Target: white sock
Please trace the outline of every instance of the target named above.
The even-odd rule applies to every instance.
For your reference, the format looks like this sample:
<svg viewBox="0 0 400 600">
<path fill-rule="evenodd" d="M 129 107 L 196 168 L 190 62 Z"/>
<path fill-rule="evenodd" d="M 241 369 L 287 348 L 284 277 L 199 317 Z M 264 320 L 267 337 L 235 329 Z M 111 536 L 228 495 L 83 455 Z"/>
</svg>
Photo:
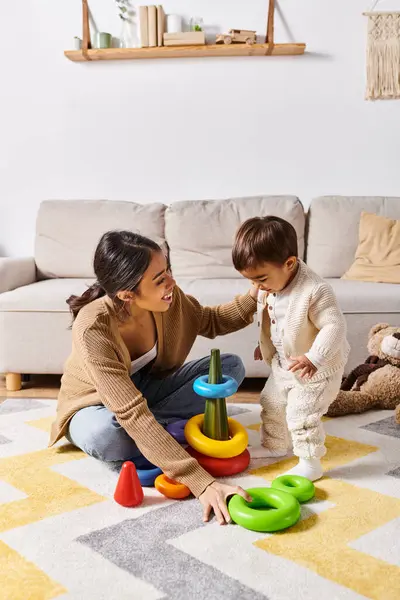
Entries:
<svg viewBox="0 0 400 600">
<path fill-rule="evenodd" d="M 298 464 L 292 469 L 285 473 L 285 475 L 299 475 L 305 477 L 311 481 L 315 481 L 319 479 L 323 476 L 323 469 L 319 458 L 311 458 L 307 459 L 303 458 L 299 458 Z"/>
<path fill-rule="evenodd" d="M 253 446 L 249 447 L 249 451 L 251 458 L 274 458 L 283 457 L 288 454 L 288 450 L 275 450 L 269 449 L 261 445 L 259 446 Z"/>
</svg>

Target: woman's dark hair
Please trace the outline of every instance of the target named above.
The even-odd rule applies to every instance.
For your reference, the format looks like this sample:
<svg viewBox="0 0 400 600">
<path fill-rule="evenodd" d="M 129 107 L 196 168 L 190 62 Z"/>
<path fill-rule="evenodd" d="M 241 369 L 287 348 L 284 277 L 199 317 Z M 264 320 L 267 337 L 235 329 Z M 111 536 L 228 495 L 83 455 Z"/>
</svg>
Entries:
<svg viewBox="0 0 400 600">
<path fill-rule="evenodd" d="M 162 250 L 157 243 L 139 234 L 124 230 L 122 231 L 110 231 L 103 234 L 96 248 L 93 265 L 97 281 L 80 296 L 72 295 L 67 301 L 74 319 L 85 305 L 107 294 L 122 312 L 125 303 L 117 298 L 117 293 L 121 291 L 135 291 L 150 263 L 152 254 Z"/>
<path fill-rule="evenodd" d="M 253 268 L 259 264 L 265 262 L 270 262 L 282 265 L 291 256 L 298 257 L 298 248 L 297 235 L 294 228 L 290 223 L 283 219 L 275 216 L 267 216 L 263 217 L 257 217 L 249 219 L 241 225 L 236 234 L 232 252 L 232 259 L 235 267 L 238 271 L 242 271 L 248 268 Z"/>
</svg>

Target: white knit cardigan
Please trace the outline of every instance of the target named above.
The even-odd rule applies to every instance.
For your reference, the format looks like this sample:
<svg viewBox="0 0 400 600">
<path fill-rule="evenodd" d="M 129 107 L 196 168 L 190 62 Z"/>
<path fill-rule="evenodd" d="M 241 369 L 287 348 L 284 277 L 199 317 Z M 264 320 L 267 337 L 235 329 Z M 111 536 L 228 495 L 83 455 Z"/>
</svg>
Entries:
<svg viewBox="0 0 400 600">
<path fill-rule="evenodd" d="M 308 267 L 303 261 L 299 260 L 299 267 L 300 271 L 292 290 L 283 329 L 283 348 L 287 358 L 304 355 L 312 349 L 324 357 L 324 364 L 308 382 L 319 381 L 343 369 L 347 361 L 350 348 L 346 338 L 346 323 L 331 286 Z M 262 315 L 260 338 L 260 347 L 264 361 L 270 365 L 276 350 L 271 341 L 270 328 L 270 319 L 268 311 L 264 309 Z"/>
</svg>

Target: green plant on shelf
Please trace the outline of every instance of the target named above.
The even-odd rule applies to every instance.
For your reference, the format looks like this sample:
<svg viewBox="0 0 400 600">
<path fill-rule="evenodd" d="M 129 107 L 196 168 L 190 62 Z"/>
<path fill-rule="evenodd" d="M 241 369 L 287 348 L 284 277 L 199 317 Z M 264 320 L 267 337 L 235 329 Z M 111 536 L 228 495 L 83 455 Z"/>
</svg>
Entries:
<svg viewBox="0 0 400 600">
<path fill-rule="evenodd" d="M 119 16 L 121 20 L 125 21 L 129 21 L 130 19 L 130 0 L 115 0 L 119 13 Z"/>
<path fill-rule="evenodd" d="M 200 17 L 192 17 L 190 20 L 190 31 L 200 32 L 203 31 L 203 19 Z"/>
</svg>

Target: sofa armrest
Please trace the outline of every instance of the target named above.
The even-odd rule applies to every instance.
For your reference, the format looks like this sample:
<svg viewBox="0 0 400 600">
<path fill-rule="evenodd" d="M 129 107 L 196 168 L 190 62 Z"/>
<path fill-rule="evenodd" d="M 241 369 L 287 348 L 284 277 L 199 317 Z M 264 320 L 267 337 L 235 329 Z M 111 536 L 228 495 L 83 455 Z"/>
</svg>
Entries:
<svg viewBox="0 0 400 600">
<path fill-rule="evenodd" d="M 34 283 L 36 280 L 36 265 L 33 257 L 21 258 L 15 258 L 7 257 L 5 258 L 0 258 L 0 293 L 8 292 L 20 287 Z"/>
</svg>

